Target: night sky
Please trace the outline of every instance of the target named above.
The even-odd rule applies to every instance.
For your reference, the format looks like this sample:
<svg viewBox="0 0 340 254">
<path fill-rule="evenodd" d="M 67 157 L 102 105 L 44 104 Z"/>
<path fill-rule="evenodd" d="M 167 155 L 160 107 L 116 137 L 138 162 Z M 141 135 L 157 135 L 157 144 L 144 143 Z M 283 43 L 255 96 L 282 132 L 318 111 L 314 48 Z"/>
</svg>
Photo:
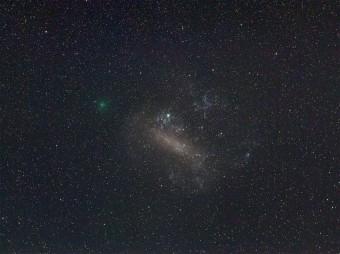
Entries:
<svg viewBox="0 0 340 254">
<path fill-rule="evenodd" d="M 340 253 L 340 219 L 339 215 L 340 119 L 340 10 L 338 1 L 96 1 L 0 1 L 0 254 L 86 254 L 269 253 Z"/>
</svg>

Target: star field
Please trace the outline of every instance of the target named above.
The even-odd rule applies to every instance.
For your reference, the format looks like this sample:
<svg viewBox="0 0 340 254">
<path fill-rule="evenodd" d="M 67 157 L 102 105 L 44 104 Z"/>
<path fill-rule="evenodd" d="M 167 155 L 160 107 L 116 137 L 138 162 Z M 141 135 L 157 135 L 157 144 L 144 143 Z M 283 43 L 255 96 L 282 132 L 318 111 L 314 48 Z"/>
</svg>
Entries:
<svg viewBox="0 0 340 254">
<path fill-rule="evenodd" d="M 339 233 L 340 97 L 339 4 L 335 1 L 113 1 L 79 0 L 75 1 L 4 1 L 0 3 L 0 121 L 1 125 L 0 164 L 0 254 L 108 254 L 254 253 L 340 253 Z"/>
</svg>

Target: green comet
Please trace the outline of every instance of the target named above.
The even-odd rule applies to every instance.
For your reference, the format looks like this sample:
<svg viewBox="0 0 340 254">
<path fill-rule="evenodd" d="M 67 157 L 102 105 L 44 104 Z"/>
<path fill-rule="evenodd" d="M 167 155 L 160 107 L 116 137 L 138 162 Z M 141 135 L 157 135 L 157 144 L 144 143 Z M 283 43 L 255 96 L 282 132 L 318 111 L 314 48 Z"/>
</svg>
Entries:
<svg viewBox="0 0 340 254">
<path fill-rule="evenodd" d="M 101 100 L 97 101 L 97 109 L 101 112 L 103 112 L 107 110 L 109 102 L 105 100 Z"/>
</svg>

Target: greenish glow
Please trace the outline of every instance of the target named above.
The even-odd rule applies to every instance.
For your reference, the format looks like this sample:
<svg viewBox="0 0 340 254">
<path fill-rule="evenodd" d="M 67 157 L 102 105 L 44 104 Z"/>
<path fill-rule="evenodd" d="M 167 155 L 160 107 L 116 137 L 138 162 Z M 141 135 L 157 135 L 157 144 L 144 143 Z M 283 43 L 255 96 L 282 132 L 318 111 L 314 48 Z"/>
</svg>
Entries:
<svg viewBox="0 0 340 254">
<path fill-rule="evenodd" d="M 106 103 L 102 101 L 102 102 L 99 103 L 99 107 L 103 109 L 104 108 L 106 107 Z"/>
<path fill-rule="evenodd" d="M 109 102 L 108 104 L 108 101 L 104 100 L 99 100 L 97 103 L 97 107 L 99 111 L 103 112 L 103 111 L 107 110 Z"/>
</svg>

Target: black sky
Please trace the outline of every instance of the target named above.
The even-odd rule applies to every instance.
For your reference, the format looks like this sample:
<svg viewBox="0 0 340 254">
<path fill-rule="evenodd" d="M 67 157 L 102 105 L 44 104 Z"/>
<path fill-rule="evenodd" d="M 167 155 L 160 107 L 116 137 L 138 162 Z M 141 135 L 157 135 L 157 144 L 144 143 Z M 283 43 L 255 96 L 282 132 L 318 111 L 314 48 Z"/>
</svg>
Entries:
<svg viewBox="0 0 340 254">
<path fill-rule="evenodd" d="M 339 4 L 335 1 L 87 1 L 4 1 L 0 3 L 0 119 L 1 126 L 0 163 L 0 253 L 55 253 L 59 254 L 112 253 L 339 253 L 339 164 L 340 97 Z M 192 150 L 203 152 L 186 161 L 171 153 L 171 147 L 163 147 L 149 136 L 156 127 L 166 135 L 173 133 L 183 143 L 189 140 Z"/>
</svg>

